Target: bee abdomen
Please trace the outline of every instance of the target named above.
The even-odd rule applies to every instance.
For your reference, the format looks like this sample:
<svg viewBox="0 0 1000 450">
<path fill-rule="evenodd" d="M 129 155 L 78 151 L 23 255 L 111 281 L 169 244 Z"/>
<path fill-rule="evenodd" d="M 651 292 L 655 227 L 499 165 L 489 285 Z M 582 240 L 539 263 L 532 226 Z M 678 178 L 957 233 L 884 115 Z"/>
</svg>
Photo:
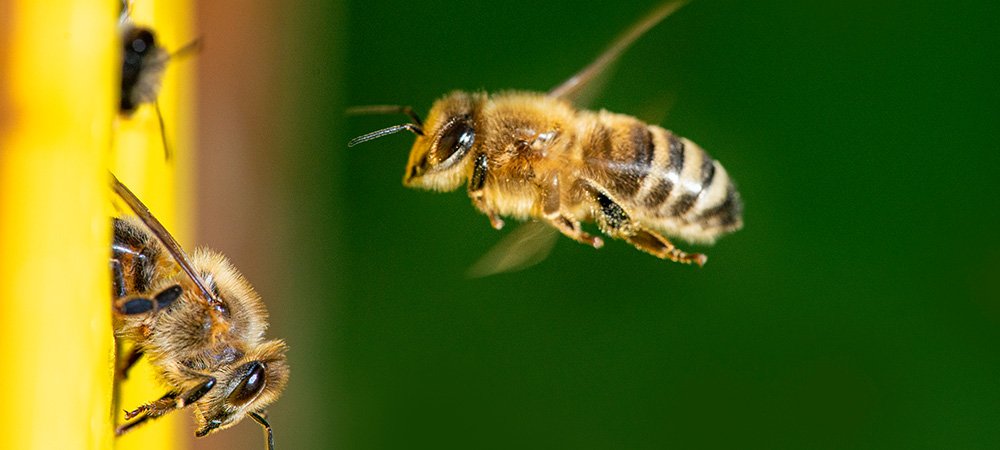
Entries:
<svg viewBox="0 0 1000 450">
<path fill-rule="evenodd" d="M 123 283 L 122 287 L 126 293 L 136 294 L 145 293 L 151 286 L 158 273 L 158 263 L 160 259 L 160 248 L 152 243 L 156 240 L 135 223 L 131 221 L 114 218 L 113 223 L 114 232 L 112 246 L 112 259 L 117 261 L 121 268 L 124 279 L 118 281 Z"/>
<path fill-rule="evenodd" d="M 704 230 L 697 233 L 710 236 L 739 227 L 742 220 L 742 203 L 724 167 L 694 143 L 658 126 L 646 124 L 632 117 L 602 111 L 593 117 L 583 136 L 583 156 L 591 170 L 590 177 L 602 184 L 618 199 L 631 205 L 635 213 L 651 220 L 669 223 L 665 228 L 686 227 L 693 224 Z"/>
<path fill-rule="evenodd" d="M 705 230 L 718 228 L 722 231 L 738 228 L 742 220 L 742 204 L 733 183 L 724 167 L 693 142 L 657 126 L 648 126 L 656 139 L 654 165 L 637 196 L 637 202 L 645 207 L 655 218 L 674 219 L 683 224 L 699 224 Z"/>
</svg>

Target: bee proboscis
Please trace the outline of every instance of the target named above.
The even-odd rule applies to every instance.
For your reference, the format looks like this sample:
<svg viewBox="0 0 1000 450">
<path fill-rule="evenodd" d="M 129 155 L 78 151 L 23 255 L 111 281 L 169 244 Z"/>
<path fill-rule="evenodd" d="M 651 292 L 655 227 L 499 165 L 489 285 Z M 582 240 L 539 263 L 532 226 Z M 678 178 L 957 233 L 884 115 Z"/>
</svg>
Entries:
<svg viewBox="0 0 1000 450">
<path fill-rule="evenodd" d="M 137 216 L 114 218 L 111 266 L 114 299 L 112 304 L 116 337 L 133 342 L 132 354 L 122 358 L 118 373 L 121 379 L 140 357 L 147 357 L 159 377 L 171 389 L 160 398 L 125 412 L 126 423 L 116 429 L 118 436 L 140 424 L 175 410 L 192 406 L 196 416 L 198 437 L 232 426 L 248 416 L 264 427 L 267 450 L 273 450 L 273 434 L 263 412 L 281 393 L 288 380 L 287 345 L 281 340 L 265 340 L 264 333 L 268 325 L 265 306 L 253 288 L 222 254 L 200 248 L 189 257 L 162 225 L 127 187 L 111 174 L 115 192 Z"/>
<path fill-rule="evenodd" d="M 603 245 L 602 239 L 584 232 L 580 222 L 594 222 L 605 235 L 625 240 L 639 249 L 663 259 L 703 265 L 707 256 L 687 253 L 677 248 L 665 235 L 700 243 L 711 243 L 719 236 L 742 228 L 742 202 L 726 170 L 696 144 L 665 129 L 624 114 L 576 109 L 569 101 L 642 34 L 682 6 L 683 2 L 665 2 L 631 27 L 591 64 L 547 93 L 511 91 L 494 94 L 453 91 L 434 103 L 424 123 L 409 107 L 381 106 L 356 108 L 354 112 L 405 112 L 413 121 L 370 133 L 351 140 L 349 146 L 404 130 L 416 134 L 403 182 L 405 186 L 448 192 L 466 183 L 473 205 L 487 216 L 495 229 L 503 226 L 502 216 L 541 221 L 576 241 L 598 248 Z"/>
</svg>

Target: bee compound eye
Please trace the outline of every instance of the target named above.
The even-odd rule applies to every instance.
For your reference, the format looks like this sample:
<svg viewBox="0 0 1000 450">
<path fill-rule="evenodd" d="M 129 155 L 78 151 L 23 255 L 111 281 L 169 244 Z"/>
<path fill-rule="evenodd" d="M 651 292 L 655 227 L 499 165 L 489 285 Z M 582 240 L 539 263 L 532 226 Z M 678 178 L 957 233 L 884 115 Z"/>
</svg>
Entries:
<svg viewBox="0 0 1000 450">
<path fill-rule="evenodd" d="M 240 405 L 245 404 L 257 396 L 264 387 L 266 383 L 266 376 L 264 364 L 258 361 L 254 361 L 245 365 L 239 370 L 243 373 L 241 381 L 237 387 L 228 395 L 227 399 L 229 403 Z"/>
<path fill-rule="evenodd" d="M 126 41 L 126 51 L 134 54 L 143 55 L 150 51 L 155 45 L 155 38 L 153 34 L 149 29 L 143 28 L 136 28 L 130 32 Z"/>
<path fill-rule="evenodd" d="M 463 157 L 473 145 L 475 138 L 475 131 L 466 117 L 455 121 L 448 124 L 441 134 L 430 154 L 430 162 L 434 165 L 443 168 L 448 167 L 452 165 Z"/>
</svg>

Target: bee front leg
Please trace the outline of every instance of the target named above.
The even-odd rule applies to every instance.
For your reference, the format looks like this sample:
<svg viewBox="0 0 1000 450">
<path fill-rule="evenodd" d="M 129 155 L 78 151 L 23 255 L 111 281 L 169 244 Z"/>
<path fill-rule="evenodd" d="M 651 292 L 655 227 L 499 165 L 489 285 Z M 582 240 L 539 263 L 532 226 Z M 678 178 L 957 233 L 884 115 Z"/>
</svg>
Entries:
<svg viewBox="0 0 1000 450">
<path fill-rule="evenodd" d="M 633 220 L 621 206 L 601 191 L 590 187 L 599 210 L 595 216 L 598 224 L 602 231 L 611 236 L 624 239 L 640 250 L 651 254 L 661 259 L 667 259 L 677 262 L 688 264 L 693 263 L 703 267 L 708 257 L 702 254 L 689 254 L 679 249 L 665 237 L 645 227 Z"/>
<path fill-rule="evenodd" d="M 127 432 L 136 426 L 148 420 L 157 418 L 174 410 L 183 408 L 197 401 L 210 391 L 216 383 L 214 376 L 209 378 L 190 389 L 182 393 L 175 391 L 169 392 L 159 399 L 153 402 L 142 405 L 131 411 L 126 411 L 124 419 L 129 420 L 138 417 L 136 420 L 120 426 L 116 430 L 116 435 L 121 435 Z"/>
<path fill-rule="evenodd" d="M 543 216 L 550 224 L 564 235 L 581 243 L 600 249 L 603 245 L 603 239 L 584 232 L 579 221 L 571 218 L 569 214 L 561 209 L 559 173 L 552 172 L 543 177 L 543 182 L 541 187 Z"/>
<path fill-rule="evenodd" d="M 140 406 L 134 410 L 125 412 L 125 419 L 130 420 L 142 414 L 138 419 L 122 425 L 116 428 L 116 436 L 121 436 L 135 427 L 150 419 L 158 417 L 175 408 L 177 393 L 176 391 L 171 391 L 166 394 L 156 401 Z"/>
<path fill-rule="evenodd" d="M 468 184 L 468 193 L 475 207 L 487 215 L 493 228 L 499 230 L 503 228 L 504 222 L 497 213 L 486 206 L 484 199 L 485 192 L 484 188 L 489 170 L 487 157 L 483 152 L 476 155 L 474 168 Z"/>
<path fill-rule="evenodd" d="M 632 235 L 626 237 L 625 239 L 636 247 L 653 255 L 661 259 L 669 259 L 673 261 L 688 264 L 696 264 L 703 267 L 707 260 L 707 256 L 703 254 L 689 254 L 675 247 L 666 237 L 642 227 L 638 227 Z"/>
</svg>

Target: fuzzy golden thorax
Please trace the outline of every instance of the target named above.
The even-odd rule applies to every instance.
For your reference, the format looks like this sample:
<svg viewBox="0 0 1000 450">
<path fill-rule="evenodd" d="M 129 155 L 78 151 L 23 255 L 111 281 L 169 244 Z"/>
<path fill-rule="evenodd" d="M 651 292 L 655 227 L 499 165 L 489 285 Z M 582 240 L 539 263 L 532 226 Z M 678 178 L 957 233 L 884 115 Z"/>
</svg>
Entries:
<svg viewBox="0 0 1000 450">
<path fill-rule="evenodd" d="M 267 323 L 267 312 L 260 297 L 246 280 L 224 256 L 216 252 L 200 249 L 191 255 L 191 264 L 201 277 L 207 288 L 223 302 L 222 312 L 214 313 L 197 287 L 183 272 L 176 272 L 171 276 L 152 280 L 150 292 L 158 292 L 175 284 L 183 287 L 183 295 L 171 306 L 154 314 L 124 317 L 126 322 L 120 330 L 125 337 L 135 340 L 154 362 L 184 359 L 217 359 L 216 353 L 237 344 L 252 347 L 263 341 Z"/>
<path fill-rule="evenodd" d="M 468 157 L 479 144 L 480 136 L 480 111 L 488 98 L 485 93 L 470 93 L 455 91 L 435 102 L 431 109 L 423 128 L 423 136 L 418 136 L 411 150 L 403 182 L 405 186 L 440 191 L 451 191 L 457 189 L 471 174 L 472 158 Z"/>
<path fill-rule="evenodd" d="M 217 429 L 223 429 L 239 422 L 250 412 L 260 412 L 277 399 L 287 382 L 289 372 L 286 356 L 287 346 L 280 340 L 264 341 L 267 313 L 262 301 L 251 285 L 222 254 L 200 248 L 191 255 L 191 262 L 207 286 L 226 305 L 221 314 L 221 323 L 213 323 L 212 314 L 192 284 L 181 278 L 185 293 L 177 304 L 157 316 L 155 328 L 142 345 L 169 384 L 185 390 L 207 378 L 215 379 L 215 385 L 194 404 L 198 426 L 198 435 L 202 436 Z"/>
</svg>

